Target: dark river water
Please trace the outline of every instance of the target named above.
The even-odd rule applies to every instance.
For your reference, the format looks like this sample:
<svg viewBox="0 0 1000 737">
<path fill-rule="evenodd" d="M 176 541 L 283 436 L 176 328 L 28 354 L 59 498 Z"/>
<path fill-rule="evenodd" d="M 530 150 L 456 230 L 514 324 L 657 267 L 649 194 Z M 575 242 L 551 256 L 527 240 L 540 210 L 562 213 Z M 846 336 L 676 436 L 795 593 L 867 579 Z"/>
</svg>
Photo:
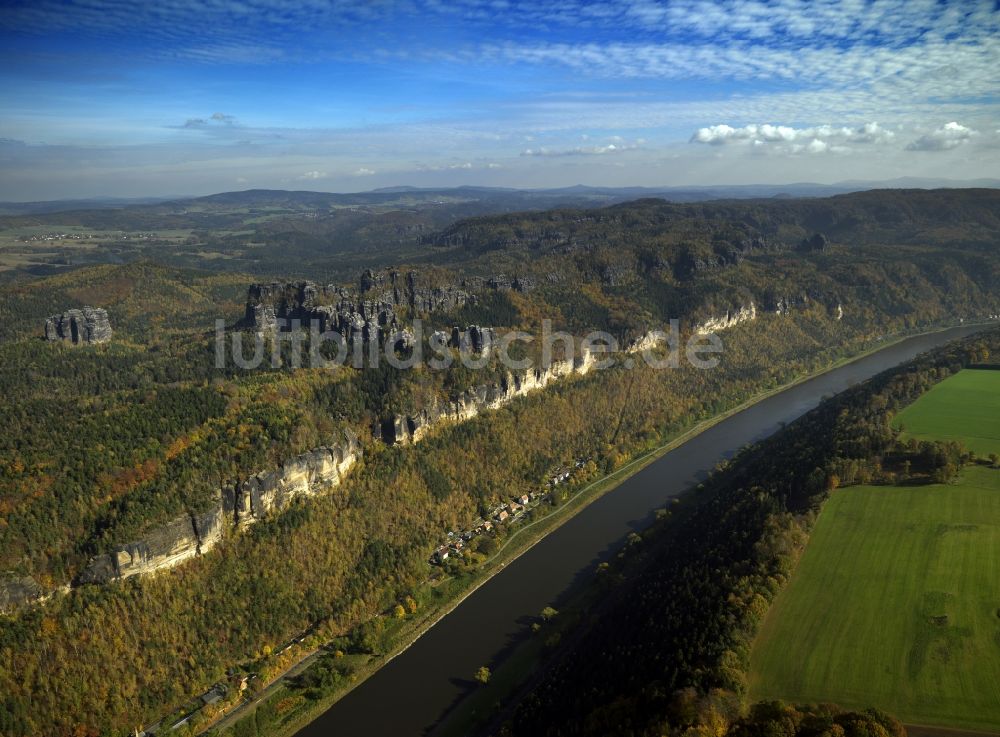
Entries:
<svg viewBox="0 0 1000 737">
<path fill-rule="evenodd" d="M 547 605 L 556 603 L 577 577 L 587 575 L 620 546 L 629 532 L 647 527 L 654 510 L 701 479 L 721 460 L 731 457 L 742 445 L 762 439 L 817 405 L 822 397 L 832 395 L 931 348 L 983 328 L 965 327 L 911 338 L 774 395 L 708 429 L 657 460 L 584 509 L 489 580 L 407 649 L 298 733 L 299 737 L 414 737 L 425 734 L 471 688 L 470 679 L 479 666 L 496 662 L 496 658 L 524 635 L 526 623 Z"/>
</svg>

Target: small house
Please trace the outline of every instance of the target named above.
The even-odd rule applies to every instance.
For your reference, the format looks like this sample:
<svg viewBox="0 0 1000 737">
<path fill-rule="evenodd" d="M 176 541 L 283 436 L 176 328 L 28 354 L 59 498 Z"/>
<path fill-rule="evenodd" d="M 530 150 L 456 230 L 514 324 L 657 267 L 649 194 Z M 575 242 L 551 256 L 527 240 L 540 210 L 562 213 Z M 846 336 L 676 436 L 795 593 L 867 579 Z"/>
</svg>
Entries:
<svg viewBox="0 0 1000 737">
<path fill-rule="evenodd" d="M 200 698 L 204 706 L 213 704 L 218 702 L 225 696 L 226 692 L 225 686 L 218 684 L 202 695 Z"/>
</svg>

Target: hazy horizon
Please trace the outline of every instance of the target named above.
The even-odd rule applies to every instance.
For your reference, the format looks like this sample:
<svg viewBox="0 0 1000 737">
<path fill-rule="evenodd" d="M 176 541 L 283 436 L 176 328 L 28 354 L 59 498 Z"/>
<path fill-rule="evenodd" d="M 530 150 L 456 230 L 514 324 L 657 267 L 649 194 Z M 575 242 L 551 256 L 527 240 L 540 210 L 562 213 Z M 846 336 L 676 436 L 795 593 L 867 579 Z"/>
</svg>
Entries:
<svg viewBox="0 0 1000 737">
<path fill-rule="evenodd" d="M 723 2 L 628 0 L 544 4 L 506 0 L 343 2 L 162 3 L 148 7 L 112 0 L 66 3 L 42 0 L 6 8 L 0 20 L 3 54 L 0 130 L 0 200 L 23 201 L 76 198 L 193 195 L 253 188 L 361 191 L 388 186 L 436 187 L 470 185 L 530 188 L 573 186 L 719 186 L 883 180 L 907 177 L 978 179 L 1000 171 L 1000 9 L 992 2 L 801 3 L 788 0 Z"/>
<path fill-rule="evenodd" d="M 602 191 L 644 190 L 654 194 L 675 191 L 707 191 L 743 188 L 747 190 L 829 188 L 831 193 L 880 189 L 955 189 L 1000 187 L 1000 179 L 984 178 L 973 180 L 954 180 L 943 178 L 900 177 L 894 180 L 846 180 L 829 183 L 809 182 L 784 182 L 771 184 L 753 183 L 740 184 L 724 183 L 693 185 L 625 185 L 613 186 L 577 183 L 558 187 L 507 186 L 475 183 L 435 186 L 405 185 L 388 185 L 366 189 L 330 189 L 304 186 L 274 187 L 238 187 L 226 190 L 213 190 L 201 192 L 179 192 L 163 195 L 140 194 L 124 195 L 112 195 L 96 194 L 89 196 L 58 198 L 52 200 L 18 199 L 0 200 L 4 204 L 23 204 L 53 202 L 141 202 L 193 199 L 225 194 L 254 191 L 301 192 L 342 196 L 371 194 L 398 191 L 490 190 L 518 192 L 543 192 L 579 189 Z M 814 196 L 799 194 L 792 190 L 791 196 Z"/>
</svg>

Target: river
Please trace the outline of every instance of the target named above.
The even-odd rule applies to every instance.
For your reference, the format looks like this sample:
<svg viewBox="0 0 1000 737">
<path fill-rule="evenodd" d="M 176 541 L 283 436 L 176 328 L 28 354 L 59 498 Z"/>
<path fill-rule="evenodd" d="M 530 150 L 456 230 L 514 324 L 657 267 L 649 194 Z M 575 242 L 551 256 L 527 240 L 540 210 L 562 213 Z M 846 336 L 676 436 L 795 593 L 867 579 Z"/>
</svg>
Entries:
<svg viewBox="0 0 1000 737">
<path fill-rule="evenodd" d="M 818 404 L 820 400 L 948 341 L 984 329 L 973 325 L 909 338 L 767 398 L 713 426 L 655 461 L 585 508 L 491 578 L 408 648 L 298 733 L 296 737 L 414 737 L 425 734 L 472 686 L 471 677 L 478 667 L 495 662 L 496 657 L 525 634 L 525 626 L 544 606 L 556 603 L 578 576 L 586 575 L 620 546 L 628 533 L 649 525 L 653 511 L 703 478 L 709 470 L 747 444 L 765 438 Z"/>
</svg>

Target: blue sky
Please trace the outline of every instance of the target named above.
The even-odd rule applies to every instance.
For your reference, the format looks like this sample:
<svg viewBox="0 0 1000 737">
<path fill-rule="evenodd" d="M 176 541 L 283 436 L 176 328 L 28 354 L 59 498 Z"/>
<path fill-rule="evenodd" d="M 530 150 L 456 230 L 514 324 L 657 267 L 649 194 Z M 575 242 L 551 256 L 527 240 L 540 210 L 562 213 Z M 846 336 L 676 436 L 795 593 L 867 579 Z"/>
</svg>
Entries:
<svg viewBox="0 0 1000 737">
<path fill-rule="evenodd" d="M 146 3 L 30 0 L 3 4 L 0 21 L 0 199 L 195 194 L 259 187 L 352 191 L 399 184 L 426 186 L 473 184 L 530 187 L 571 185 L 666 185 L 791 182 L 924 176 L 958 179 L 1000 176 L 1000 2 L 880 2 L 581 0 L 371 0 L 220 0 Z"/>
</svg>

